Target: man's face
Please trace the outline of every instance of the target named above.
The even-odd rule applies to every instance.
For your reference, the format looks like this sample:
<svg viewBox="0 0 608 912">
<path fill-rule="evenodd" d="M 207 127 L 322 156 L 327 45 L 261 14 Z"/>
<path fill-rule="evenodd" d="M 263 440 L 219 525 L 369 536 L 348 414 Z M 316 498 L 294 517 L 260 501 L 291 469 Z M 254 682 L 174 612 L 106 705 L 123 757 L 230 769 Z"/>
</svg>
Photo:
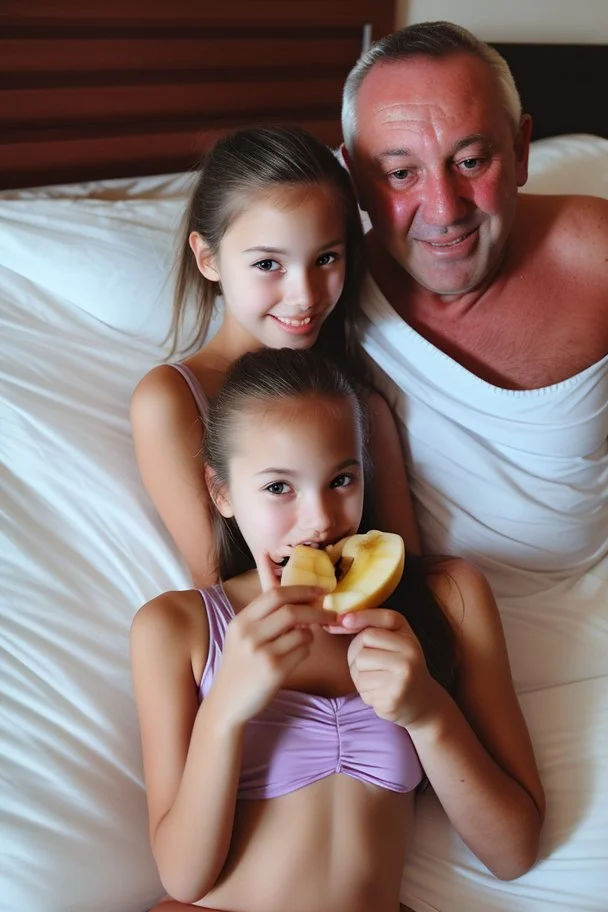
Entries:
<svg viewBox="0 0 608 912">
<path fill-rule="evenodd" d="M 496 77 L 485 63 L 469 54 L 457 54 L 444 59 L 423 58 L 378 64 L 368 73 L 358 93 L 356 113 L 358 127 L 351 169 L 362 207 L 368 211 L 377 241 L 422 286 L 440 295 L 458 295 L 477 288 L 493 275 L 500 262 L 513 223 L 517 190 L 526 181 L 530 123 L 526 120 L 518 137 L 502 104 Z"/>
</svg>

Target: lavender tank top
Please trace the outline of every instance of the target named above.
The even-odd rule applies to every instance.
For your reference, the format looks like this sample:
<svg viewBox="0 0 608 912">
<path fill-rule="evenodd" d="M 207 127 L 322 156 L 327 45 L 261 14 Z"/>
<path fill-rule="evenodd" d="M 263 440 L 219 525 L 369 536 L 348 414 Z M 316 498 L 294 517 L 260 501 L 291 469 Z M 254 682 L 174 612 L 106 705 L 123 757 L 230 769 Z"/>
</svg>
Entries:
<svg viewBox="0 0 608 912">
<path fill-rule="evenodd" d="M 268 799 L 292 792 L 334 774 L 342 773 L 358 780 L 401 793 L 412 791 L 421 781 L 423 773 L 415 748 L 406 730 L 377 716 L 355 693 L 335 698 L 328 698 L 290 690 L 281 690 L 267 708 L 246 724 L 238 799 Z M 208 694 L 221 661 L 227 626 L 235 616 L 221 583 L 200 591 L 209 623 L 209 651 L 199 687 L 201 700 Z"/>
<path fill-rule="evenodd" d="M 181 362 L 175 362 L 168 365 L 180 373 L 188 386 L 195 402 L 200 416 L 205 422 L 208 414 L 208 401 L 200 383 L 193 371 L 185 364 Z"/>
</svg>

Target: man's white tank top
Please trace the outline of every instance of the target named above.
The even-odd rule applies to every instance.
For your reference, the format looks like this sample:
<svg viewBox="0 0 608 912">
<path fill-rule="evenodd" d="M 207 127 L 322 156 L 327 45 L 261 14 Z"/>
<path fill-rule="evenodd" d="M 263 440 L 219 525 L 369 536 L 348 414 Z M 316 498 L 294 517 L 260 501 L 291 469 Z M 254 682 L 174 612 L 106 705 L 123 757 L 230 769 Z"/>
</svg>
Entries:
<svg viewBox="0 0 608 912">
<path fill-rule="evenodd" d="M 364 306 L 369 322 L 364 343 L 367 352 L 387 377 L 378 378 L 402 426 L 411 486 L 426 550 L 468 557 L 488 573 L 494 585 L 499 585 L 506 570 L 505 584 L 513 586 L 513 569 L 555 579 L 582 575 L 608 553 L 608 356 L 571 378 L 548 387 L 523 391 L 498 388 L 476 376 L 414 331 L 399 317 L 370 278 L 364 294 Z"/>
</svg>

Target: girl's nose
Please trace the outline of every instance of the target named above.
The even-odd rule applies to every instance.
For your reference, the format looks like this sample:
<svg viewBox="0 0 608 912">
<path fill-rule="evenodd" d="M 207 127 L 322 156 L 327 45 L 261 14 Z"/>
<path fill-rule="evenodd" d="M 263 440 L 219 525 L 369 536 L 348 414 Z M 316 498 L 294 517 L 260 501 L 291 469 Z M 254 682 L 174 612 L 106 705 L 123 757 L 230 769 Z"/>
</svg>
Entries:
<svg viewBox="0 0 608 912">
<path fill-rule="evenodd" d="M 311 277 L 307 273 L 303 272 L 301 274 L 292 277 L 285 298 L 285 302 L 287 305 L 304 311 L 309 310 L 314 306 L 315 297 L 314 284 Z"/>
<path fill-rule="evenodd" d="M 333 524 L 332 514 L 326 499 L 322 497 L 313 497 L 303 507 L 300 519 L 300 524 L 306 538 L 313 540 L 322 540 L 322 538 L 329 530 Z"/>
</svg>

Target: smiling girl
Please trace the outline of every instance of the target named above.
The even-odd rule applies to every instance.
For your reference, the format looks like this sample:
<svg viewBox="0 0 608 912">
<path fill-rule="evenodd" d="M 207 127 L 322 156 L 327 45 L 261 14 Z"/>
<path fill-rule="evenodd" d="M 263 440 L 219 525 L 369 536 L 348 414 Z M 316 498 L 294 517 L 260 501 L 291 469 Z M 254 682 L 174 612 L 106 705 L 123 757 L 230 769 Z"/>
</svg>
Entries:
<svg viewBox="0 0 608 912">
<path fill-rule="evenodd" d="M 133 395 L 131 413 L 135 449 L 143 481 L 198 586 L 218 578 L 201 459 L 208 400 L 216 394 L 230 365 L 243 354 L 263 347 L 305 349 L 315 346 L 362 380 L 366 372 L 357 334 L 360 320 L 359 295 L 363 271 L 363 238 L 358 209 L 347 173 L 327 146 L 297 127 L 259 127 L 236 132 L 218 141 L 204 157 L 185 220 L 177 278 L 173 326 L 175 351 L 177 336 L 193 300 L 196 325 L 192 344 L 200 348 L 184 362 L 157 366 L 141 380 Z M 391 413 L 382 396 L 370 390 L 371 460 L 381 462 L 382 470 L 375 478 L 373 496 L 385 529 L 401 533 L 411 549 L 418 550 L 418 540 L 398 433 Z M 209 330 L 219 293 L 223 298 L 219 330 L 209 339 Z"/>
<path fill-rule="evenodd" d="M 165 593 L 140 608 L 132 627 L 132 669 L 142 739 L 151 844 L 163 885 L 172 898 L 158 905 L 157 912 L 178 912 L 192 905 L 218 912 L 397 912 L 404 855 L 413 825 L 414 793 L 425 775 L 460 836 L 498 877 L 514 878 L 536 860 L 544 800 L 526 727 L 514 692 L 498 611 L 486 581 L 475 569 L 458 560 L 433 561 L 425 570 L 420 558 L 407 558 L 403 580 L 388 605 L 337 618 L 321 608 L 321 590 L 279 585 L 284 560 L 298 543 L 324 548 L 364 527 L 365 410 L 352 384 L 336 366 L 314 352 L 283 349 L 245 355 L 229 371 L 208 416 L 205 443 L 206 474 L 219 535 L 222 582 L 205 589 Z"/>
</svg>

